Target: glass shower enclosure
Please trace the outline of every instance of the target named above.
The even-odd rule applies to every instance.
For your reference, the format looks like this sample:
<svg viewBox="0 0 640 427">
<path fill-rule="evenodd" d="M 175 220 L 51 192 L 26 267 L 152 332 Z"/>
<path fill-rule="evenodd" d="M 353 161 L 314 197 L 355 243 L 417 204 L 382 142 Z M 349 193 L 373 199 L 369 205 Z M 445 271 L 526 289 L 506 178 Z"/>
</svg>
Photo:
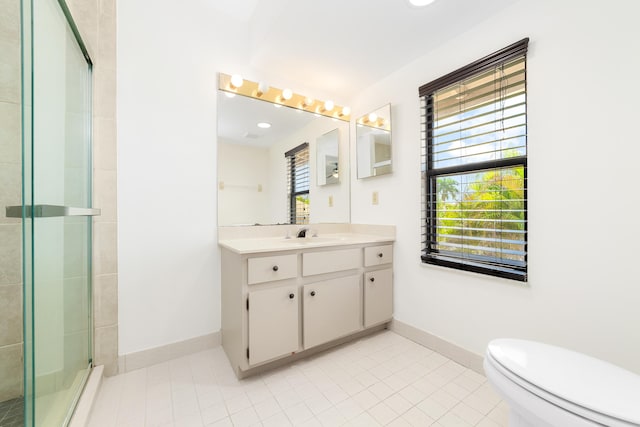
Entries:
<svg viewBox="0 0 640 427">
<path fill-rule="evenodd" d="M 22 418 L 4 422 L 0 412 L 0 425 L 49 426 L 68 425 L 91 368 L 92 346 L 91 278 L 92 274 L 92 216 L 99 213 L 92 205 L 91 97 L 92 77 L 92 63 L 65 2 L 61 0 L 21 0 L 18 15 L 21 72 L 18 108 L 21 117 L 20 148 L 13 150 L 19 155 L 21 180 L 4 179 L 0 184 L 4 190 L 19 181 L 21 199 L 15 204 L 4 203 L 4 219 L 0 224 L 20 225 L 21 239 L 2 241 L 0 245 L 14 244 L 14 248 L 0 248 L 18 255 L 22 262 L 21 274 L 12 280 L 21 282 L 22 326 L 22 385 L 0 397 L 22 404 Z"/>
</svg>

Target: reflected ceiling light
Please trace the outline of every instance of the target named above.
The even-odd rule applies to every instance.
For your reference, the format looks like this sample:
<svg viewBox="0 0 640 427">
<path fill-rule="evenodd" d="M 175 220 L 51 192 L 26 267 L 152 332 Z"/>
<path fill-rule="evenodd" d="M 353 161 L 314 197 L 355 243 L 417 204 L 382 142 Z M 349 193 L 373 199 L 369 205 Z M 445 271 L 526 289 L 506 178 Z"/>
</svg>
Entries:
<svg viewBox="0 0 640 427">
<path fill-rule="evenodd" d="M 256 94 L 256 95 L 260 97 L 261 96 L 268 91 L 269 87 L 269 85 L 263 82 L 259 82 L 257 87 Z"/>
<path fill-rule="evenodd" d="M 335 105 L 333 101 L 329 100 L 328 100 L 324 102 L 324 110 L 327 111 L 331 111 L 334 109 Z"/>
<path fill-rule="evenodd" d="M 232 88 L 236 89 L 242 87 L 244 81 L 243 77 L 239 74 L 233 74 L 231 77 L 230 81 Z"/>
<path fill-rule="evenodd" d="M 225 92 L 226 97 L 231 98 L 233 98 L 237 95 L 233 94 L 235 93 Z"/>
<path fill-rule="evenodd" d="M 413 6 L 417 7 L 421 7 L 426 6 L 434 2 L 434 0 L 409 0 L 409 3 Z"/>
<path fill-rule="evenodd" d="M 263 129 L 267 129 L 271 127 L 271 124 L 267 122 L 260 122 L 256 124 L 258 127 Z"/>
<path fill-rule="evenodd" d="M 291 99 L 293 95 L 293 93 L 291 89 L 285 88 L 282 92 L 282 99 L 286 101 Z"/>
</svg>

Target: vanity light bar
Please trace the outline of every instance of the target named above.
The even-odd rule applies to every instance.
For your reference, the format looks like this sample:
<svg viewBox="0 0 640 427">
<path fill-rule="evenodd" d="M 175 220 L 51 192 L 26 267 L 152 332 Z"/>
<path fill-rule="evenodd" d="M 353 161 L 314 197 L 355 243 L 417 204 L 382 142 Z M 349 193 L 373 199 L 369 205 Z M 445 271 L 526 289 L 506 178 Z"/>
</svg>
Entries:
<svg viewBox="0 0 640 427">
<path fill-rule="evenodd" d="M 226 92 L 245 96 L 270 102 L 276 104 L 282 105 L 325 116 L 344 121 L 350 121 L 350 108 L 334 104 L 330 101 L 315 100 L 311 98 L 293 92 L 289 89 L 281 89 L 255 82 L 243 79 L 241 85 L 238 79 L 239 75 L 234 74 L 233 76 L 222 73 L 219 73 L 219 89 Z M 327 106 L 327 102 L 331 103 Z"/>
<path fill-rule="evenodd" d="M 379 129 L 383 130 L 390 131 L 390 122 L 389 120 L 379 116 L 371 117 L 372 114 L 366 115 L 357 120 L 357 125 L 365 126 Z"/>
</svg>

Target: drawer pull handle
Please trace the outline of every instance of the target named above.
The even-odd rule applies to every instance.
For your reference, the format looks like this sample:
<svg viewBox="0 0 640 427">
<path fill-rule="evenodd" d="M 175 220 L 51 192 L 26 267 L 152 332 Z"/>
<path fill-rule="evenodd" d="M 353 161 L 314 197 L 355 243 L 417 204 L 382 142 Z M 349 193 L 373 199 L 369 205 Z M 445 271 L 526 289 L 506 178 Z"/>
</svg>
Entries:
<svg viewBox="0 0 640 427">
<path fill-rule="evenodd" d="M 289 296 L 290 299 L 292 299 L 296 296 L 292 293 L 290 293 Z"/>
<path fill-rule="evenodd" d="M 275 272 L 277 272 L 279 268 L 276 264 L 275 266 L 272 267 L 272 270 Z"/>
<path fill-rule="evenodd" d="M 378 253 L 378 257 L 381 258 L 383 257 L 383 253 Z"/>
<path fill-rule="evenodd" d="M 375 280 L 374 276 L 373 278 L 372 276 L 369 280 L 371 281 L 369 282 L 374 282 Z"/>
<path fill-rule="evenodd" d="M 310 295 L 312 296 L 312 297 L 316 295 L 316 292 L 315 291 L 311 291 Z"/>
</svg>

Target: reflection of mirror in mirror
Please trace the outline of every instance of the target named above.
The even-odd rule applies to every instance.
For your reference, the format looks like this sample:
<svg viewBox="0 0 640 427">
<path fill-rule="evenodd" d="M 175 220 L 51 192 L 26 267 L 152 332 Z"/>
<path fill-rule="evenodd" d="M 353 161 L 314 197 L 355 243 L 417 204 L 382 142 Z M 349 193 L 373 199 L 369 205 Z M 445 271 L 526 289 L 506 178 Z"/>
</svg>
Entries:
<svg viewBox="0 0 640 427">
<path fill-rule="evenodd" d="M 339 174 L 339 131 L 337 128 L 317 138 L 316 142 L 317 148 L 316 152 L 317 162 L 317 185 L 320 186 L 340 183 Z"/>
<path fill-rule="evenodd" d="M 309 219 L 310 223 L 331 222 L 349 223 L 350 217 L 348 166 L 349 140 L 349 123 L 285 106 L 276 109 L 272 103 L 240 95 L 229 97 L 222 91 L 218 91 L 218 225 L 287 224 L 290 220 L 290 202 L 287 192 L 287 164 L 285 153 L 305 142 L 309 142 L 309 181 Z M 326 186 L 317 180 L 317 141 L 322 140 L 322 136 L 335 131 L 337 145 L 336 160 L 340 178 L 337 185 Z M 270 123 L 270 127 L 258 127 L 261 122 Z"/>
<path fill-rule="evenodd" d="M 392 166 L 391 155 L 392 151 L 391 138 L 391 105 L 388 104 L 359 118 L 356 122 L 356 144 L 357 166 L 357 175 L 358 179 L 387 174 L 392 173 Z"/>
</svg>

